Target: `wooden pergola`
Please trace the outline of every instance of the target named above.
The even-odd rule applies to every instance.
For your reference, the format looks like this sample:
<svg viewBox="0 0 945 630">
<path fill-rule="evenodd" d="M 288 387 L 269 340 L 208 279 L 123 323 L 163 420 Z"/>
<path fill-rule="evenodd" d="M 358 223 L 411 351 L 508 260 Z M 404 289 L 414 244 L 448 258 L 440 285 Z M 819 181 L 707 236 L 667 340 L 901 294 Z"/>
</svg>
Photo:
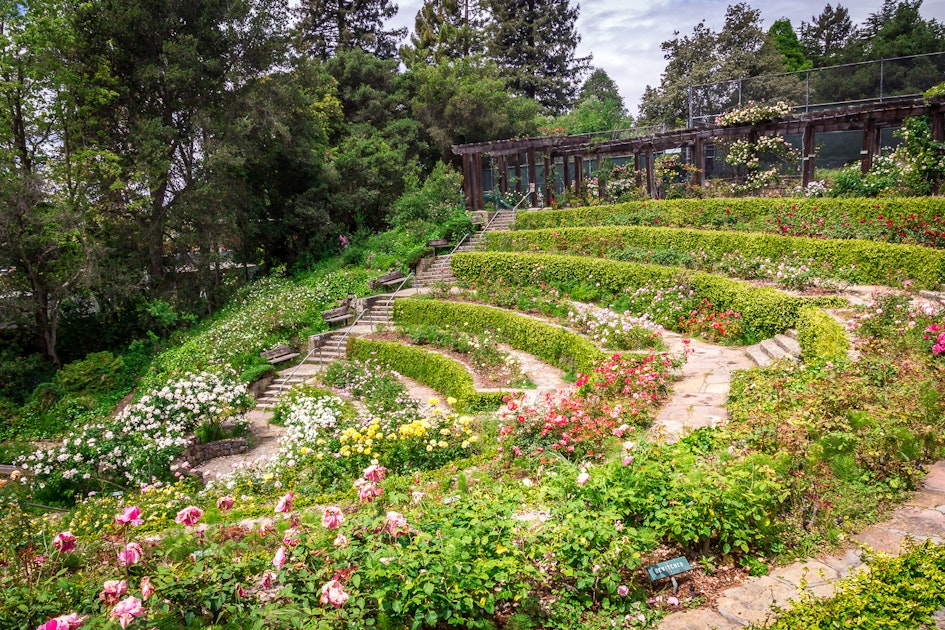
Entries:
<svg viewBox="0 0 945 630">
<path fill-rule="evenodd" d="M 883 128 L 900 126 L 907 117 L 930 115 L 933 140 L 945 142 L 945 98 L 927 104 L 923 99 L 909 99 L 814 111 L 760 123 L 729 126 L 714 125 L 615 140 L 599 140 L 590 135 L 536 137 L 458 145 L 452 146 L 453 154 L 462 156 L 466 206 L 469 211 L 483 210 L 485 206 L 482 176 L 483 155 L 491 156 L 497 175 L 497 188 L 502 193 L 508 192 L 513 176 L 517 193 L 524 194 L 522 173 L 523 165 L 526 170 L 531 207 L 538 207 L 538 184 L 536 164 L 542 160 L 545 175 L 544 198 L 549 199 L 554 194 L 553 181 L 548 175 L 560 157 L 565 188 L 579 194 L 585 185 L 584 162 L 589 158 L 599 161 L 607 157 L 631 155 L 640 174 L 638 184 L 642 185 L 644 172 L 646 192 L 652 197 L 656 192 L 654 153 L 681 148 L 696 169 L 696 185 L 705 184 L 706 145 L 718 139 L 745 137 L 751 140 L 762 136 L 799 134 L 802 138 L 801 184 L 806 187 L 813 179 L 816 158 L 815 138 L 818 133 L 842 131 L 862 131 L 861 167 L 864 173 L 870 169 L 874 158 L 880 154 L 880 135 Z"/>
</svg>

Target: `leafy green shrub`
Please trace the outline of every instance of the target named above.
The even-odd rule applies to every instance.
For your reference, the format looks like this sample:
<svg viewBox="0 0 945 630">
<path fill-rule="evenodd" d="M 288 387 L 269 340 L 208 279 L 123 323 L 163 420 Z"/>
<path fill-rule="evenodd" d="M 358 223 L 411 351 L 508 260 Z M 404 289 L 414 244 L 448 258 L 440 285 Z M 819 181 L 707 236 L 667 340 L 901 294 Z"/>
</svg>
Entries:
<svg viewBox="0 0 945 630">
<path fill-rule="evenodd" d="M 801 347 L 801 358 L 808 362 L 817 360 L 824 361 L 836 361 L 845 360 L 850 348 L 850 343 L 844 326 L 821 309 L 813 306 L 807 306 L 799 309 L 796 327 L 798 334 L 798 342 Z"/>
<path fill-rule="evenodd" d="M 419 348 L 390 342 L 353 337 L 349 337 L 347 351 L 349 358 L 362 360 L 373 359 L 384 365 L 388 366 L 400 373 L 457 400 L 456 408 L 462 411 L 472 411 L 497 407 L 505 394 L 501 392 L 480 393 L 476 391 L 472 378 L 463 365 L 445 356 Z"/>
<path fill-rule="evenodd" d="M 553 285 L 574 285 L 590 281 L 611 297 L 651 283 L 669 286 L 679 283 L 688 285 L 699 299 L 707 299 L 716 309 L 733 311 L 740 314 L 746 335 L 771 336 L 793 326 L 799 309 L 806 301 L 773 289 L 754 287 L 746 283 L 710 274 L 669 267 L 621 262 L 583 257 L 536 254 L 476 253 L 458 253 L 451 258 L 454 275 L 468 279 L 503 277 L 513 283 L 527 283 L 546 282 Z"/>
<path fill-rule="evenodd" d="M 492 232 L 487 237 L 489 249 L 495 251 L 540 251 L 611 257 L 615 250 L 632 247 L 648 250 L 670 250 L 680 252 L 706 252 L 716 255 L 738 253 L 746 257 L 777 259 L 788 256 L 817 263 L 827 263 L 834 268 L 854 267 L 856 281 L 864 283 L 887 283 L 894 279 L 910 279 L 925 287 L 934 287 L 945 281 L 945 253 L 925 247 L 852 239 L 836 239 L 789 237 L 770 234 L 671 228 L 626 226 L 620 227 L 539 229 L 515 232 Z M 669 258 L 659 264 L 675 264 Z"/>
<path fill-rule="evenodd" d="M 906 197 L 874 199 L 860 197 L 828 199 L 804 198 L 752 198 L 667 200 L 636 202 L 607 206 L 562 210 L 521 212 L 516 215 L 515 227 L 520 230 L 611 225 L 641 225 L 657 227 L 679 227 L 729 229 L 754 232 L 771 232 L 788 236 L 808 236 L 834 238 L 854 238 L 940 247 L 945 246 L 945 199 L 938 197 Z"/>
<path fill-rule="evenodd" d="M 900 555 L 894 557 L 882 554 L 873 555 L 868 558 L 868 571 L 858 571 L 836 584 L 837 589 L 832 597 L 820 599 L 807 592 L 787 610 L 781 612 L 777 620 L 765 627 L 771 630 L 816 630 L 843 627 L 874 628 L 909 628 L 934 627 L 936 623 L 934 616 L 945 604 L 945 547 L 926 540 L 922 543 L 908 542 Z"/>
<path fill-rule="evenodd" d="M 562 369 L 589 373 L 593 368 L 594 361 L 602 358 L 603 353 L 588 340 L 563 328 L 528 317 L 491 307 L 473 304 L 420 299 L 396 300 L 394 308 L 394 319 L 397 324 L 413 326 L 427 324 L 467 331 L 475 334 L 492 333 L 501 341 L 521 350 L 528 352 Z"/>
<path fill-rule="evenodd" d="M 89 354 L 82 360 L 73 362 L 64 366 L 57 374 L 56 380 L 64 392 L 82 392 L 89 395 L 95 395 L 115 388 L 123 377 L 124 365 L 122 358 L 106 351 Z"/>
</svg>

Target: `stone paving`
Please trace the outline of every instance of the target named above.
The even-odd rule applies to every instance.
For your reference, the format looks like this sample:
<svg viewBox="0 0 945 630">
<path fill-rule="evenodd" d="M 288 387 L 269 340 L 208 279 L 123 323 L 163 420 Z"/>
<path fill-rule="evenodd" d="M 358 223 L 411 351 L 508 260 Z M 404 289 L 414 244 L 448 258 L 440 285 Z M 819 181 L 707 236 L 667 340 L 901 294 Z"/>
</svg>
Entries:
<svg viewBox="0 0 945 630">
<path fill-rule="evenodd" d="M 933 466 L 920 487 L 906 504 L 896 509 L 887 520 L 873 525 L 852 537 L 853 546 L 835 554 L 814 558 L 775 569 L 769 575 L 749 578 L 742 585 L 724 591 L 717 601 L 715 607 L 674 613 L 664 618 L 658 626 L 658 630 L 729 630 L 755 624 L 761 625 L 773 621 L 776 615 L 771 608 L 777 606 L 786 608 L 806 590 L 819 597 L 832 595 L 837 581 L 866 568 L 861 559 L 863 548 L 896 556 L 907 536 L 919 542 L 929 539 L 937 543 L 945 542 L 945 461 L 940 461 Z M 936 617 L 936 628 L 945 629 L 945 613 Z"/>
</svg>

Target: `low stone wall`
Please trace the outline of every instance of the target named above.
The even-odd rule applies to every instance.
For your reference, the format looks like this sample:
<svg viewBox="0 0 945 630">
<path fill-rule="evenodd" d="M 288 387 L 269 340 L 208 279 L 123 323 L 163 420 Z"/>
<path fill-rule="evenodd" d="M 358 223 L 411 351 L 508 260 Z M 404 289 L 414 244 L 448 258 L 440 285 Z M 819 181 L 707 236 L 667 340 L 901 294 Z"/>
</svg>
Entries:
<svg viewBox="0 0 945 630">
<path fill-rule="evenodd" d="M 174 464 L 179 464 L 186 461 L 191 468 L 198 466 L 204 462 L 214 458 L 239 454 L 246 452 L 249 448 L 245 438 L 234 438 L 223 440 L 201 444 L 193 443 L 185 449 Z"/>
</svg>

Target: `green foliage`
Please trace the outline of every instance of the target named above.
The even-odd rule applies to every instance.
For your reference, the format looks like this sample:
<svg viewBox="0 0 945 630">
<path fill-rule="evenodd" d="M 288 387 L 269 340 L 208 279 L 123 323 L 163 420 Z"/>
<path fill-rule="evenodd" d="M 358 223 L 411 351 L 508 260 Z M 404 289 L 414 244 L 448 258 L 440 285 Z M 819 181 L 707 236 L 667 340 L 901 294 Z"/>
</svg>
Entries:
<svg viewBox="0 0 945 630">
<path fill-rule="evenodd" d="M 809 236 L 833 238 L 854 238 L 940 247 L 939 242 L 945 229 L 945 199 L 938 197 L 900 197 L 879 200 L 864 198 L 843 198 L 833 199 L 793 198 L 687 199 L 633 202 L 601 207 L 525 212 L 519 212 L 516 217 L 516 229 L 529 229 L 567 227 L 589 227 L 607 225 L 638 225 L 669 227 L 729 229 L 749 232 L 771 232 L 789 236 Z"/>
<path fill-rule="evenodd" d="M 116 356 L 109 352 L 101 352 L 88 355 L 85 359 L 71 363 L 63 367 L 56 375 L 56 382 L 63 391 L 67 393 L 83 392 L 88 395 L 96 395 L 115 388 L 121 384 L 124 370 L 124 362 L 120 356 Z"/>
<path fill-rule="evenodd" d="M 588 340 L 563 328 L 531 318 L 492 307 L 475 304 L 418 299 L 397 300 L 393 311 L 396 324 L 413 326 L 427 324 L 457 329 L 476 334 L 491 333 L 499 340 L 521 350 L 526 351 L 560 368 L 588 373 L 593 369 L 594 361 L 602 357 L 602 353 Z"/>
<path fill-rule="evenodd" d="M 390 342 L 349 337 L 347 351 L 349 358 L 363 360 L 374 359 L 402 374 L 457 400 L 456 408 L 462 411 L 473 411 L 494 408 L 500 405 L 504 392 L 493 392 L 483 393 L 477 392 L 471 376 L 463 365 L 445 356 L 419 348 Z"/>
<path fill-rule="evenodd" d="M 813 306 L 809 306 L 799 309 L 796 328 L 798 332 L 798 342 L 801 347 L 801 357 L 805 362 L 818 361 L 841 361 L 846 359 L 850 348 L 850 343 L 844 326 L 821 309 Z"/>
<path fill-rule="evenodd" d="M 583 257 L 537 254 L 462 253 L 453 255 L 452 262 L 454 275 L 471 280 L 487 277 L 503 277 L 514 283 L 545 281 L 552 285 L 574 285 L 589 281 L 595 283 L 604 294 L 612 297 L 654 282 L 668 287 L 681 281 L 691 287 L 698 299 L 706 299 L 720 311 L 731 310 L 741 315 L 742 325 L 747 334 L 770 336 L 795 325 L 798 310 L 804 303 L 803 299 L 790 296 L 774 289 L 754 287 L 746 283 L 714 275 L 677 268 L 638 264 Z"/>
<path fill-rule="evenodd" d="M 925 247 L 887 243 L 856 239 L 834 239 L 795 237 L 733 231 L 635 226 L 619 227 L 538 229 L 514 232 L 497 232 L 487 235 L 488 249 L 496 251 L 524 250 L 569 253 L 612 258 L 615 250 L 632 247 L 648 250 L 669 250 L 682 256 L 690 252 L 708 252 L 718 257 L 725 253 L 774 260 L 789 256 L 815 263 L 823 263 L 835 268 L 852 268 L 857 282 L 870 284 L 887 283 L 909 279 L 924 287 L 934 288 L 945 280 L 945 253 Z"/>
<path fill-rule="evenodd" d="M 909 628 L 932 627 L 937 623 L 933 616 L 945 605 L 945 547 L 929 540 L 922 543 L 910 542 L 898 556 L 879 554 L 868 556 L 867 570 L 859 571 L 836 584 L 837 589 L 833 596 L 821 600 L 808 593 L 787 610 L 781 611 L 776 621 L 766 626 L 771 630 L 817 630 L 840 627 L 861 628 Z"/>
<path fill-rule="evenodd" d="M 421 184 L 416 178 L 408 181 L 405 191 L 396 202 L 389 219 L 392 226 L 408 226 L 414 223 L 442 223 L 457 213 L 463 213 L 465 208 L 461 195 L 462 175 L 442 162 L 437 162 L 433 170 Z"/>
</svg>

